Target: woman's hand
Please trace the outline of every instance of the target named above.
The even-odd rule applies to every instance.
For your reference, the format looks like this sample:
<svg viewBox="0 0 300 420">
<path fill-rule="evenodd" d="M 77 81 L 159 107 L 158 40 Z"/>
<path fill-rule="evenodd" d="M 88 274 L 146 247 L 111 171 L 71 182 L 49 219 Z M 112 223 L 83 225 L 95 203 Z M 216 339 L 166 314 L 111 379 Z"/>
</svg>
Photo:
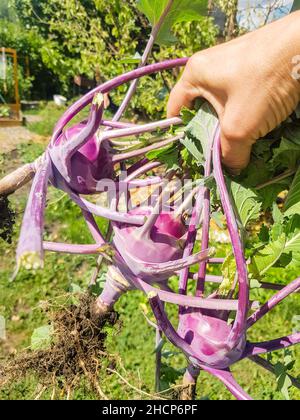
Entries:
<svg viewBox="0 0 300 420">
<path fill-rule="evenodd" d="M 248 165 L 252 146 L 259 138 L 264 136 L 288 117 L 296 108 L 300 100 L 300 81 L 295 79 L 295 57 L 300 55 L 300 13 L 296 12 L 282 19 L 232 41 L 195 54 L 189 61 L 181 78 L 171 93 L 168 105 L 168 117 L 177 116 L 183 106 L 192 107 L 194 100 L 198 97 L 202 97 L 209 101 L 215 109 L 220 119 L 222 135 L 222 151 L 224 164 L 234 172 L 238 172 Z"/>
</svg>

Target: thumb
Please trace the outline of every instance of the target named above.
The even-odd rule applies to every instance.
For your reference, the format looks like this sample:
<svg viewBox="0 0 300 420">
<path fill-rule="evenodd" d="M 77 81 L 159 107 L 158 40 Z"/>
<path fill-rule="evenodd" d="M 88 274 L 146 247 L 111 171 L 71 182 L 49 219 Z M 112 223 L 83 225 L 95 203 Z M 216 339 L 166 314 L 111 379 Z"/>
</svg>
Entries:
<svg viewBox="0 0 300 420">
<path fill-rule="evenodd" d="M 167 113 L 168 119 L 179 115 L 182 108 L 184 107 L 188 108 L 192 108 L 194 102 L 196 98 L 203 96 L 203 92 L 201 88 L 193 85 L 189 81 L 182 78 L 175 86 L 172 91 L 170 95 L 167 107 Z"/>
</svg>

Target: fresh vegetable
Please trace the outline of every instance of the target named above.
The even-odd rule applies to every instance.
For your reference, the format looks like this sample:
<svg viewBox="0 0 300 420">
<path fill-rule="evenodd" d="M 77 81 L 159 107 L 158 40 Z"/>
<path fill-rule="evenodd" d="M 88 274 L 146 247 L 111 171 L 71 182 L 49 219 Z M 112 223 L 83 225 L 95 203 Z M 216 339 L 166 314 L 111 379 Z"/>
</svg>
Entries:
<svg viewBox="0 0 300 420">
<path fill-rule="evenodd" d="M 170 37 L 171 22 L 186 18 L 178 10 L 179 3 L 175 0 L 159 4 L 140 1 L 140 8 L 155 25 L 145 52 L 137 69 L 109 81 L 91 91 L 69 108 L 58 122 L 45 155 L 29 167 L 35 175 L 24 218 L 17 254 L 18 268 L 37 269 L 43 266 L 43 251 L 77 254 L 99 254 L 108 266 L 105 287 L 92 308 L 95 317 L 102 317 L 110 311 L 122 294 L 134 289 L 142 290 L 147 296 L 157 322 L 157 347 L 163 335 L 186 355 L 188 365 L 183 384 L 194 386 L 201 369 L 219 378 L 237 399 L 246 400 L 252 399 L 235 381 L 230 371 L 232 365 L 246 358 L 270 370 L 270 365 L 262 363 L 258 355 L 299 344 L 300 333 L 259 343 L 248 342 L 248 330 L 288 296 L 300 290 L 299 279 L 284 287 L 266 281 L 266 275 L 273 266 L 288 265 L 291 260 L 300 261 L 299 175 L 300 145 L 299 121 L 295 116 L 255 146 L 249 168 L 233 180 L 223 170 L 221 160 L 220 126 L 216 114 L 207 103 L 200 102 L 195 111 L 183 110 L 183 117 L 146 124 L 130 124 L 119 122 L 136 89 L 139 78 L 184 66 L 188 59 L 183 58 L 150 65 L 146 64 L 155 41 Z M 95 241 L 94 245 L 43 242 L 43 228 L 47 189 L 49 179 L 54 187 L 62 189 L 81 208 L 83 216 Z M 109 121 L 103 119 L 103 95 L 130 81 L 130 87 L 124 101 L 113 119 Z M 215 250 L 210 244 L 211 218 L 217 219 L 227 229 L 232 249 L 221 257 L 214 258 Z M 151 205 L 140 203 L 133 206 L 130 195 L 132 187 L 139 189 L 156 185 L 151 195 Z M 250 299 L 252 286 L 279 291 L 270 301 L 261 306 Z M 83 198 L 80 194 L 88 195 L 106 191 L 108 183 L 113 190 L 108 191 L 109 207 L 102 207 Z M 250 235 L 251 224 L 258 223 L 263 209 L 272 213 L 272 221 L 262 227 L 255 239 Z M 173 326 L 165 310 L 164 302 L 178 305 L 178 329 Z M 65 128 L 81 110 L 89 105 L 90 113 L 88 120 L 70 128 Z M 109 219 L 110 227 L 107 235 L 100 231 L 93 214 Z M 176 177 L 182 180 L 181 188 L 173 188 L 166 201 L 165 193 L 170 191 L 165 185 Z M 178 294 L 169 287 L 168 279 L 176 274 L 179 278 Z M 207 269 L 212 265 L 221 265 L 222 276 L 212 276 Z M 189 13 L 194 13 L 203 4 L 199 2 L 185 2 Z M 284 206 L 278 207 L 278 193 L 289 190 Z M 194 282 L 195 296 L 188 295 L 188 284 Z M 159 379 L 160 354 L 158 349 L 156 379 Z M 212 293 L 207 291 L 207 283 L 218 285 Z M 152 170 L 164 169 L 163 175 L 153 176 Z M 125 212 L 120 211 L 120 202 L 125 197 Z M 189 184 L 188 197 L 184 196 L 186 185 L 187 180 Z M 5 183 L 0 183 L 0 191 L 5 191 Z M 14 190 L 10 176 L 9 192 Z M 127 172 L 124 180 L 122 170 Z"/>
</svg>

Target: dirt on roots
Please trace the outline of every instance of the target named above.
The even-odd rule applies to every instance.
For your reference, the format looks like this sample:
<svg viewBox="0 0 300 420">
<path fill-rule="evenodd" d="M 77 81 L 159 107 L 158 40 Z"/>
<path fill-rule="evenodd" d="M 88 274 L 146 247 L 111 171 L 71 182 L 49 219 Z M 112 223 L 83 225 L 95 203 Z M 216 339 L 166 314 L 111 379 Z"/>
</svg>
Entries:
<svg viewBox="0 0 300 420">
<path fill-rule="evenodd" d="M 0 238 L 9 243 L 9 245 L 12 241 L 12 239 L 13 229 L 15 221 L 15 212 L 11 209 L 9 201 L 7 197 L 0 197 Z"/>
<path fill-rule="evenodd" d="M 82 377 L 86 378 L 93 389 L 97 393 L 99 397 L 104 397 L 98 382 L 98 375 L 101 364 L 101 359 L 105 358 L 109 358 L 111 364 L 114 364 L 113 358 L 106 353 L 105 348 L 105 342 L 107 335 L 105 331 L 105 327 L 115 325 L 118 319 L 116 312 L 110 312 L 95 320 L 91 311 L 93 299 L 90 295 L 86 294 L 81 297 L 78 305 L 71 305 L 58 311 L 54 311 L 50 313 L 50 320 L 54 330 L 54 336 L 53 343 L 49 349 L 36 351 L 25 351 L 19 355 L 7 360 L 4 364 L 0 365 L 0 385 L 2 385 L 20 380 L 28 375 L 29 372 L 33 372 L 38 378 L 41 384 L 48 387 L 62 381 L 66 388 L 75 387 Z"/>
</svg>

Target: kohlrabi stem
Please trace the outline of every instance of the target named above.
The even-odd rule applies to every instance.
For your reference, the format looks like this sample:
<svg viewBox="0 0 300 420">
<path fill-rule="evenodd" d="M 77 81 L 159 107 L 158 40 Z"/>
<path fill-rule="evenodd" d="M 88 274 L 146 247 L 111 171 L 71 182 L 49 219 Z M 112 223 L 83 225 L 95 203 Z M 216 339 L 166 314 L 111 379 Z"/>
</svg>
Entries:
<svg viewBox="0 0 300 420">
<path fill-rule="evenodd" d="M 70 159 L 74 154 L 74 153 L 80 149 L 87 141 L 93 137 L 99 128 L 102 118 L 104 107 L 103 95 L 97 94 L 94 98 L 92 103 L 88 121 L 86 125 L 72 141 L 68 141 L 65 143 L 59 145 L 63 150 L 62 154 Z"/>
<path fill-rule="evenodd" d="M 89 282 L 89 288 L 96 284 L 97 280 L 103 261 L 103 256 L 100 255 L 97 260 L 97 263 L 95 268 L 93 271 L 91 278 Z M 105 243 L 109 243 L 111 241 L 112 231 L 113 233 L 112 224 L 109 222 L 107 230 L 105 237 Z"/>
<path fill-rule="evenodd" d="M 161 210 L 166 199 L 170 197 L 170 193 L 166 187 L 159 196 L 157 202 L 152 210 L 151 214 L 148 216 L 146 221 L 144 225 L 138 230 L 138 234 L 140 238 L 146 237 L 150 237 L 151 230 L 155 224 L 161 212 Z"/>
<path fill-rule="evenodd" d="M 201 193 L 202 188 L 200 186 L 199 189 L 189 225 L 188 233 L 185 247 L 183 257 L 186 258 L 191 255 L 193 251 L 197 233 L 197 226 L 199 223 L 201 215 L 203 208 L 203 196 Z M 184 268 L 186 269 L 181 270 L 179 278 L 179 293 L 185 296 L 187 289 L 187 285 L 189 274 L 189 268 Z M 180 313 L 185 309 L 180 305 L 179 310 Z"/>
<path fill-rule="evenodd" d="M 121 129 L 133 127 L 136 127 L 136 124 L 129 123 L 125 122 L 121 122 L 106 120 L 102 120 L 101 123 L 102 126 L 111 128 L 116 129 Z"/>
<path fill-rule="evenodd" d="M 131 175 L 131 174 L 139 169 L 150 162 L 149 161 L 147 158 L 144 158 L 139 161 L 136 162 L 130 166 L 127 170 L 127 176 Z"/>
<path fill-rule="evenodd" d="M 91 103 L 96 93 L 107 93 L 123 84 L 147 75 L 165 70 L 169 70 L 173 68 L 185 66 L 189 58 L 181 58 L 179 59 L 171 60 L 142 67 L 119 76 L 97 87 L 81 98 L 68 109 L 60 119 L 56 125 L 54 131 L 51 141 L 51 147 L 55 144 L 58 138 L 68 123 L 83 109 L 90 103 Z"/>
<path fill-rule="evenodd" d="M 45 251 L 61 253 L 80 255 L 105 255 L 105 247 L 102 243 L 98 244 L 93 244 L 89 245 L 83 244 L 84 245 L 76 244 L 59 243 L 51 242 L 43 242 L 43 248 Z"/>
<path fill-rule="evenodd" d="M 63 182 L 56 180 L 59 184 L 59 187 L 69 195 L 72 200 L 83 210 L 91 213 L 97 216 L 105 218 L 112 221 L 136 225 L 143 225 L 147 219 L 143 216 L 137 216 L 110 210 L 110 209 L 99 206 L 88 201 L 82 198 L 77 194 L 70 189 L 65 182 Z"/>
<path fill-rule="evenodd" d="M 167 274 L 171 276 L 173 274 L 179 269 L 191 266 L 209 258 L 216 250 L 212 248 L 202 252 L 202 251 L 196 254 L 173 261 L 169 261 L 164 263 L 147 263 L 137 259 L 131 256 L 132 260 L 137 261 L 137 265 L 141 266 L 145 274 L 154 276 L 158 274 Z"/>
<path fill-rule="evenodd" d="M 202 236 L 201 249 L 203 250 L 209 248 L 209 242 L 210 220 L 211 219 L 210 212 L 210 191 L 207 187 L 203 187 L 203 213 L 202 232 Z M 199 267 L 198 276 L 198 280 L 196 288 L 196 296 L 203 296 L 204 292 L 207 267 L 207 262 L 202 262 Z M 204 176 L 208 178 L 211 174 L 212 149 L 215 136 L 215 132 L 211 141 L 211 145 L 209 149 L 208 156 L 206 157 L 205 170 Z"/>
<path fill-rule="evenodd" d="M 247 394 L 240 386 L 236 381 L 233 376 L 231 372 L 228 370 L 221 370 L 210 368 L 205 366 L 201 366 L 203 370 L 211 374 L 222 382 L 231 393 L 237 400 L 253 400 L 252 397 Z"/>
<path fill-rule="evenodd" d="M 105 241 L 93 216 L 90 212 L 84 211 L 86 210 L 81 209 L 82 213 L 87 225 L 90 232 L 93 238 L 97 244 L 101 244 L 104 245 L 105 243 Z"/>
<path fill-rule="evenodd" d="M 50 158 L 47 152 L 43 158 L 43 160 L 36 172 L 31 189 L 23 219 L 19 241 L 17 249 L 17 270 L 20 266 L 24 266 L 27 269 L 34 269 L 42 268 L 44 263 L 43 252 L 43 240 L 44 218 L 47 191 L 51 167 Z"/>
<path fill-rule="evenodd" d="M 149 39 L 139 65 L 139 69 L 140 68 L 146 65 L 149 57 L 153 48 L 155 41 L 165 19 L 170 11 L 173 4 L 175 0 L 169 0 L 158 22 L 153 28 Z M 138 83 L 138 78 L 131 83 L 131 84 L 121 105 L 118 110 L 113 119 L 114 121 L 118 121 L 122 116 L 127 108 L 132 98 L 135 93 Z"/>
<path fill-rule="evenodd" d="M 247 343 L 246 349 L 244 353 L 243 358 L 250 357 L 261 354 L 263 354 L 287 348 L 300 343 L 300 332 L 296 332 L 296 333 L 286 336 L 277 339 L 264 342 L 256 343 Z"/>
<path fill-rule="evenodd" d="M 197 308 L 201 309 L 223 311 L 223 310 L 232 311 L 236 311 L 238 308 L 238 300 L 214 299 L 206 299 L 193 296 L 182 295 L 167 291 L 158 289 L 152 286 L 148 283 L 137 277 L 127 272 L 125 273 L 126 277 L 135 288 L 142 291 L 147 294 L 150 292 L 153 292 L 158 295 L 160 299 L 164 302 L 191 308 Z M 157 281 L 154 278 L 153 282 Z"/>
<path fill-rule="evenodd" d="M 162 130 L 168 129 L 172 126 L 182 124 L 182 119 L 177 117 L 155 122 L 143 125 L 136 125 L 132 127 L 112 130 L 106 131 L 100 135 L 100 140 L 108 140 L 127 137 L 138 136 L 145 133 L 150 133 L 155 131 L 159 129 Z"/>
<path fill-rule="evenodd" d="M 270 312 L 273 308 L 279 304 L 287 297 L 291 294 L 294 293 L 300 289 L 300 278 L 298 278 L 284 288 L 276 294 L 265 304 L 249 318 L 247 324 L 247 328 L 249 328 L 255 324 L 258 321 L 265 315 Z"/>
<path fill-rule="evenodd" d="M 156 328 L 156 333 L 155 342 L 156 346 L 155 353 L 155 390 L 158 394 L 161 390 L 160 384 L 161 380 L 161 376 L 162 358 L 162 351 L 159 347 L 163 338 L 163 336 L 162 331 L 158 328 Z"/>
<path fill-rule="evenodd" d="M 71 182 L 71 159 L 74 154 L 95 135 L 100 125 L 104 108 L 103 94 L 96 94 L 92 103 L 88 121 L 72 141 L 64 138 L 59 140 L 59 144 L 52 148 L 49 148 L 49 152 L 54 165 L 61 175 L 68 183 Z"/>
<path fill-rule="evenodd" d="M 208 260 L 208 264 L 213 264 L 217 265 L 219 264 L 223 264 L 225 260 L 224 258 L 212 258 Z"/>
<path fill-rule="evenodd" d="M 221 150 L 220 129 L 218 129 L 214 143 L 213 156 L 214 174 L 220 194 L 222 204 L 227 223 L 229 233 L 231 238 L 233 250 L 236 262 L 239 285 L 239 307 L 234 324 L 227 340 L 227 342 L 230 347 L 234 347 L 239 341 L 245 332 L 248 312 L 249 308 L 249 285 L 246 261 L 244 254 L 243 245 L 240 236 L 237 222 L 227 189 L 222 169 L 221 158 Z"/>
<path fill-rule="evenodd" d="M 114 164 L 120 163 L 120 162 L 125 160 L 134 158 L 138 156 L 144 155 L 149 152 L 155 150 L 156 150 L 169 145 L 175 142 L 180 140 L 182 137 L 182 135 L 178 135 L 157 143 L 155 143 L 146 147 L 126 153 L 124 153 L 113 156 L 112 160 Z"/>
<path fill-rule="evenodd" d="M 125 178 L 124 182 L 128 182 L 132 181 L 140 176 L 145 174 L 148 172 L 161 166 L 162 164 L 161 162 L 157 162 L 153 161 L 155 162 L 149 162 L 132 172 Z M 128 175 L 128 170 L 127 173 Z"/>
<path fill-rule="evenodd" d="M 199 187 L 195 187 L 189 194 L 179 207 L 175 209 L 175 213 L 174 216 L 177 217 L 181 216 L 184 212 L 192 206 L 194 196 L 196 195 L 199 190 Z"/>
</svg>

